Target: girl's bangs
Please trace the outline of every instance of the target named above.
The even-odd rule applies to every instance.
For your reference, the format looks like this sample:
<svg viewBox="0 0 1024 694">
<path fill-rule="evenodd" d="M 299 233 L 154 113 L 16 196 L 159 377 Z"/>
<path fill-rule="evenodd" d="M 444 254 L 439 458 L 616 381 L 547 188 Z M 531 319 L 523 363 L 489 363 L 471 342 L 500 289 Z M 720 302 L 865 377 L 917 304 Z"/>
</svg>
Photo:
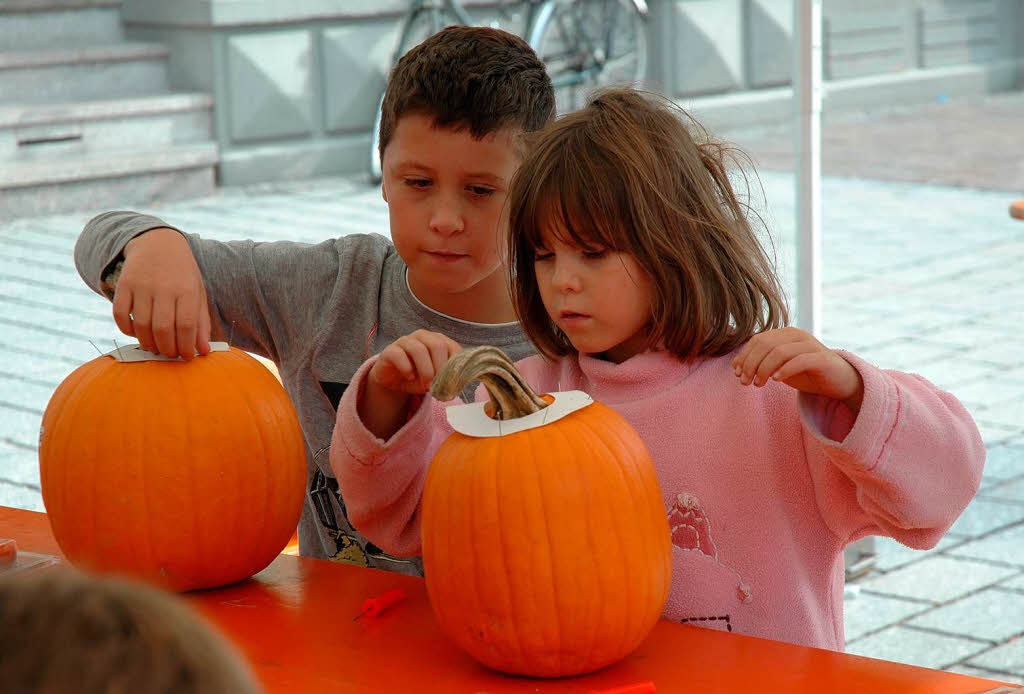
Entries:
<svg viewBox="0 0 1024 694">
<path fill-rule="evenodd" d="M 564 244 L 589 249 L 601 248 L 621 250 L 625 247 L 622 225 L 629 210 L 618 210 L 615 201 L 620 197 L 611 185 L 612 178 L 605 172 L 599 172 L 587 154 L 578 155 L 569 147 L 564 147 L 558 160 L 531 185 L 521 232 L 526 243 L 534 249 L 543 248 L 545 232 Z"/>
</svg>

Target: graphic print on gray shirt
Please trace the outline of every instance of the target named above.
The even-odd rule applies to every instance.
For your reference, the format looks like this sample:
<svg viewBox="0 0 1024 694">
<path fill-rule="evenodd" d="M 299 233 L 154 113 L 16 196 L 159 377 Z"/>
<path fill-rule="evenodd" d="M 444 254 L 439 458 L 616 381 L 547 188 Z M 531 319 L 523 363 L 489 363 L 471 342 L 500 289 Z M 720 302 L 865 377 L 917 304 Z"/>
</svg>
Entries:
<svg viewBox="0 0 1024 694">
<path fill-rule="evenodd" d="M 517 323 L 490 325 L 469 323 L 440 314 L 421 304 L 407 287 L 406 266 L 387 237 L 373 234 L 350 235 L 313 244 L 291 242 L 215 241 L 179 231 L 188 242 L 203 276 L 211 313 L 212 340 L 227 340 L 229 334 L 233 346 L 274 360 L 301 422 L 307 449 L 307 494 L 298 530 L 301 555 L 413 574 L 422 574 L 420 559 L 388 556 L 350 526 L 328 459 L 338 400 L 360 364 L 398 338 L 421 328 L 442 333 L 464 346 L 494 345 L 516 361 L 535 352 Z M 90 288 L 112 300 L 112 295 L 101 280 L 117 261 L 128 241 L 149 229 L 172 226 L 155 217 L 125 210 L 101 214 L 87 223 L 75 247 L 75 267 Z"/>
</svg>

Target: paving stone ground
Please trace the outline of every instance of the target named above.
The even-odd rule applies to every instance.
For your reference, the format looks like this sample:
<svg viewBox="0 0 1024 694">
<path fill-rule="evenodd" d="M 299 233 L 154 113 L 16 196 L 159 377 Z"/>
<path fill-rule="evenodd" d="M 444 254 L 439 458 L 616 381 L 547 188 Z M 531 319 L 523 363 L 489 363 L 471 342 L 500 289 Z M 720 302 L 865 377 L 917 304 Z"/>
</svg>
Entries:
<svg viewBox="0 0 1024 694">
<path fill-rule="evenodd" d="M 877 569 L 846 590 L 847 649 L 852 653 L 1024 683 L 1024 307 L 1024 223 L 1009 219 L 1007 205 L 1024 194 L 1024 178 L 959 175 L 955 170 L 986 171 L 986 157 L 996 157 L 1005 171 L 1024 161 L 1018 125 L 1014 152 L 991 146 L 983 129 L 971 133 L 970 111 L 983 123 L 1012 127 L 1002 114 L 1016 107 L 1024 123 L 1024 98 L 1010 96 L 954 109 L 956 124 L 942 119 L 941 108 L 921 108 L 913 118 L 933 120 L 936 130 L 962 134 L 956 142 L 911 142 L 904 147 L 904 181 L 897 181 L 900 157 L 878 164 L 892 146 L 891 132 L 912 139 L 915 130 L 882 118 L 860 118 L 858 153 L 845 161 L 837 154 L 823 185 L 824 342 L 853 351 L 881 366 L 917 372 L 958 396 L 976 418 L 988 451 L 983 486 L 977 498 L 934 550 L 916 552 L 884 538 L 877 540 Z M 73 368 L 96 355 L 92 342 L 106 352 L 119 337 L 107 303 L 87 289 L 73 269 L 72 246 L 85 221 L 100 209 L 67 215 L 0 221 L 0 504 L 42 510 L 35 445 L 43 409 L 54 388 Z M 184 228 L 215 238 L 291 239 L 311 242 L 346 233 L 387 232 L 387 212 L 377 189 L 357 180 L 323 179 L 317 181 L 222 190 L 212 197 L 145 208 Z M 761 211 L 770 229 L 780 273 L 792 296 L 795 246 L 793 180 L 783 160 L 767 161 L 751 204 Z M 763 140 L 748 132 L 735 139 L 764 159 Z M 851 117 L 841 140 L 857 144 L 856 119 Z M 873 179 L 849 177 L 868 168 Z M 934 153 L 943 143 L 945 164 Z M 935 179 L 955 186 L 921 182 Z"/>
</svg>

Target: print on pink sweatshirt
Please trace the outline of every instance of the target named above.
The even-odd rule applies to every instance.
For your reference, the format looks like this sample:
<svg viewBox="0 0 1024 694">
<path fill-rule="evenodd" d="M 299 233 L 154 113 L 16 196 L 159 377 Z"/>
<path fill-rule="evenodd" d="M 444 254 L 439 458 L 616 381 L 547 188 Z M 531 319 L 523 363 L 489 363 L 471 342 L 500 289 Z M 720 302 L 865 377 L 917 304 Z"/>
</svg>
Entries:
<svg viewBox="0 0 1024 694">
<path fill-rule="evenodd" d="M 672 535 L 673 567 L 672 586 L 663 617 L 674 621 L 835 650 L 843 650 L 843 549 L 851 542 L 870 534 L 891 536 L 911 548 L 933 547 L 971 500 L 979 486 L 985 454 L 978 428 L 957 399 L 917 375 L 879 369 L 843 351 L 864 380 L 864 399 L 857 417 L 841 402 L 800 393 L 777 381 L 758 388 L 741 386 L 729 363 L 730 355 L 684 363 L 664 351 L 641 353 L 618 365 L 581 355 L 550 362 L 535 356 L 518 363 L 522 373 L 539 392 L 582 390 L 619 412 L 642 436 L 655 464 Z M 419 506 L 427 467 L 439 445 L 452 432 L 444 414 L 445 404 L 426 398 L 407 423 L 386 442 L 374 437 L 359 421 L 355 403 L 373 358 L 361 368 L 339 404 L 330 457 L 352 524 L 386 552 L 414 556 L 420 551 Z"/>
</svg>

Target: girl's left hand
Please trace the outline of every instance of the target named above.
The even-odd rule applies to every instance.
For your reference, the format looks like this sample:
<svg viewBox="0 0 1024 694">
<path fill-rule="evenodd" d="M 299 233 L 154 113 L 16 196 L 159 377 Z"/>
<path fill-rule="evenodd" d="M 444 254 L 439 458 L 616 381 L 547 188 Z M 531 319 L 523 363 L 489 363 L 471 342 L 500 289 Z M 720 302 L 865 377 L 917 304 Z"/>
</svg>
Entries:
<svg viewBox="0 0 1024 694">
<path fill-rule="evenodd" d="M 760 333 L 752 337 L 735 356 L 731 363 L 737 376 L 744 385 L 762 386 L 770 379 L 782 382 L 800 391 L 819 395 L 843 401 L 855 414 L 859 412 L 864 390 L 863 381 L 858 371 L 838 353 L 822 344 L 812 335 L 793 326 Z"/>
</svg>

